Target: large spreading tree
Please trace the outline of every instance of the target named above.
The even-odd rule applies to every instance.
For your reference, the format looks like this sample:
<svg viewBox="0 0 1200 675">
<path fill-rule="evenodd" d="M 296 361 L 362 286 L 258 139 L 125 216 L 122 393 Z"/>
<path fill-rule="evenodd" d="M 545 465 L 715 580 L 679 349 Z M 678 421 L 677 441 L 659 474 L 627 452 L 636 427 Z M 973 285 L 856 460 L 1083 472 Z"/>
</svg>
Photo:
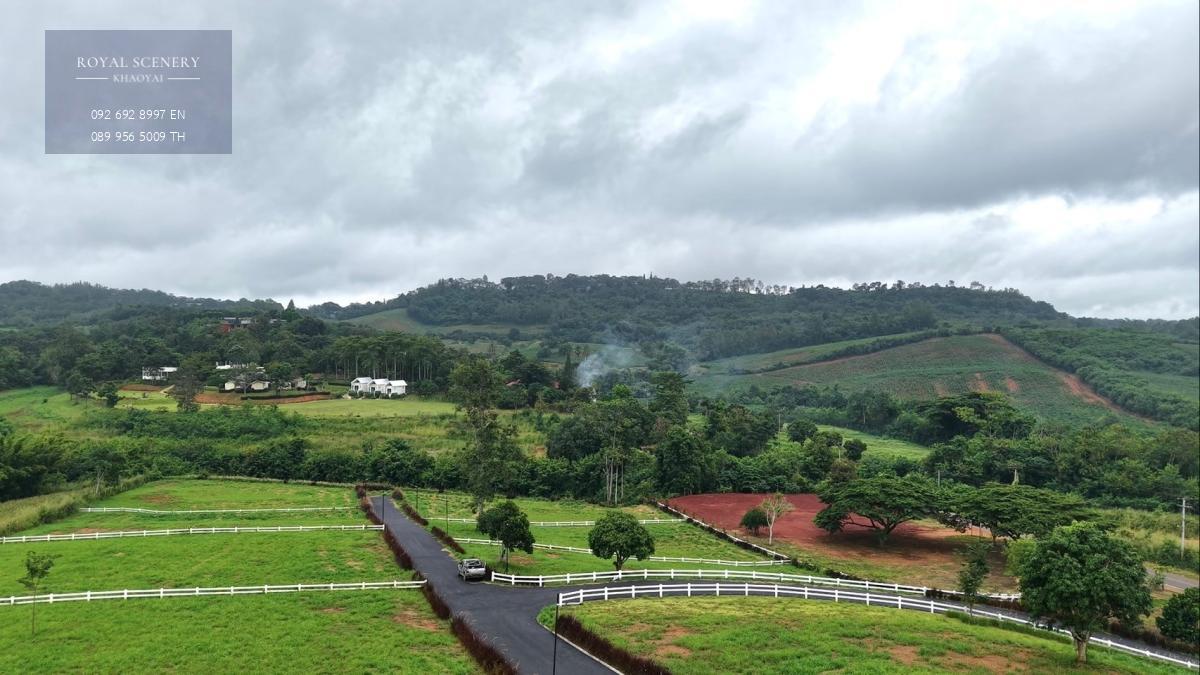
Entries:
<svg viewBox="0 0 1200 675">
<path fill-rule="evenodd" d="M 902 478 L 884 475 L 841 483 L 829 483 L 818 495 L 827 506 L 815 516 L 814 521 L 819 527 L 833 533 L 842 531 L 847 524 L 875 530 L 880 544 L 886 543 L 887 538 L 899 525 L 912 520 L 930 516 L 939 511 L 938 491 L 924 478 L 911 476 Z"/>
<path fill-rule="evenodd" d="M 1093 633 L 1105 626 L 1109 619 L 1116 619 L 1128 626 L 1136 626 L 1151 609 L 1151 596 L 1142 560 L 1129 544 L 1110 536 L 1095 523 L 1076 523 L 1058 528 L 1038 542 L 1019 570 L 1023 605 L 1035 619 L 1046 619 L 1070 631 L 1074 644 L 1078 663 L 1086 662 L 1087 645 Z"/>
</svg>

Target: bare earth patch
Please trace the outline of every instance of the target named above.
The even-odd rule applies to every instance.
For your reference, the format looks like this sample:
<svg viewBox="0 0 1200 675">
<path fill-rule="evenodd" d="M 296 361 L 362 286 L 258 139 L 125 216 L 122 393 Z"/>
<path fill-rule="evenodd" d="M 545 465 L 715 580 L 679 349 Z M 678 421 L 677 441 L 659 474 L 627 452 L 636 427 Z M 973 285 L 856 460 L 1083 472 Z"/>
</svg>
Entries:
<svg viewBox="0 0 1200 675">
<path fill-rule="evenodd" d="M 896 645 L 887 650 L 892 659 L 897 662 L 907 666 L 911 666 L 919 660 L 919 651 L 915 646 L 901 645 Z"/>
<path fill-rule="evenodd" d="M 411 609 L 407 609 L 399 613 L 395 614 L 391 617 L 391 622 L 430 631 L 441 631 L 441 626 L 434 620 L 421 614 Z"/>
</svg>

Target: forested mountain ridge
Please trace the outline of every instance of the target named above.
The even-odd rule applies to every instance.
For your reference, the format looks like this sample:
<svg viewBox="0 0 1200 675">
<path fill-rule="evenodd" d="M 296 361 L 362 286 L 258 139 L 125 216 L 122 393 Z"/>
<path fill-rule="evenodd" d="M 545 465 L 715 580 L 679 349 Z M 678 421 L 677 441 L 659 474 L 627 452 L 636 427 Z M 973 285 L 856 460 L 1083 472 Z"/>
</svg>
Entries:
<svg viewBox="0 0 1200 675">
<path fill-rule="evenodd" d="M 279 310 L 284 307 L 271 300 L 231 300 L 183 297 L 151 289 L 118 289 L 85 282 L 48 285 L 32 281 L 20 280 L 0 284 L 0 326 L 16 327 L 46 325 L 69 321 L 84 323 L 91 321 L 101 313 L 123 307 L 167 307 L 237 311 Z"/>
<path fill-rule="evenodd" d="M 446 279 L 382 303 L 341 307 L 329 304 L 309 308 L 315 315 L 332 319 L 351 319 L 390 309 L 405 309 L 408 318 L 429 326 L 494 324 L 543 329 L 550 338 L 584 342 L 619 341 L 633 344 L 666 339 L 684 346 L 701 359 L 706 359 L 932 328 L 943 322 L 969 323 L 986 327 L 1030 321 L 1052 321 L 1069 319 L 1046 302 L 1036 301 L 1013 289 L 992 290 L 975 283 L 969 287 L 871 282 L 844 289 L 821 286 L 790 288 L 744 279 L 686 282 L 656 277 L 566 276 L 537 275 L 490 282 L 486 279 Z"/>
</svg>

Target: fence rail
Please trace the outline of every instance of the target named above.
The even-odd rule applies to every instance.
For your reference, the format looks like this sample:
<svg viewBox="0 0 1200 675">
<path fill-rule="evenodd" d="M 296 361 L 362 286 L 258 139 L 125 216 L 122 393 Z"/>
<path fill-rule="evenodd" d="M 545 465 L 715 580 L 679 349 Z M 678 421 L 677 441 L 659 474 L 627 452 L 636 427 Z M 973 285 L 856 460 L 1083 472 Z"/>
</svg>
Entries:
<svg viewBox="0 0 1200 675">
<path fill-rule="evenodd" d="M 712 579 L 787 582 L 838 588 L 891 591 L 889 592 L 922 595 L 931 589 L 921 586 L 853 580 L 807 575 L 736 570 L 671 569 L 667 570 L 640 569 L 636 570 L 608 571 L 551 575 L 514 575 L 492 572 L 492 582 L 514 585 L 531 585 L 541 587 L 550 584 L 567 584 L 589 582 L 604 582 L 630 580 L 708 578 Z M 980 594 L 988 597 L 998 599 L 1013 599 L 1011 594 Z"/>
<path fill-rule="evenodd" d="M 532 527 L 578 527 L 595 526 L 596 520 L 580 520 L 578 521 L 532 521 L 528 524 Z M 433 516 L 424 516 L 431 522 L 445 522 L 474 524 L 478 520 L 473 518 L 449 518 Z M 687 521 L 677 518 L 656 518 L 654 519 L 642 519 L 637 522 L 641 524 L 681 524 Z"/>
<path fill-rule="evenodd" d="M 330 507 L 310 507 L 276 508 L 221 509 L 195 510 L 159 510 L 131 507 L 88 507 L 79 509 L 82 513 L 134 513 L 156 515 L 173 515 L 235 513 L 282 512 L 301 512 L 324 511 L 355 510 L 357 506 L 334 506 Z"/>
<path fill-rule="evenodd" d="M 205 587 L 98 591 L 20 596 L 0 597 L 0 605 L 48 604 L 78 601 L 120 600 L 143 598 L 156 598 L 202 596 L 224 596 L 319 591 L 397 589 L 419 588 L 425 584 L 426 580 L 408 581 L 397 581 L 343 583 L 271 585 L 209 588 Z"/>
<path fill-rule="evenodd" d="M 35 535 L 31 535 L 0 537 L 0 544 L 64 541 L 80 541 L 117 538 L 204 534 L 243 533 L 301 532 L 331 530 L 338 531 L 378 531 L 383 529 L 383 525 L 355 525 L 282 526 L 245 526 L 149 530 Z"/>
<path fill-rule="evenodd" d="M 649 556 L 647 560 L 655 562 L 673 562 L 689 564 L 708 564 L 741 567 L 779 566 L 791 564 L 789 560 L 773 560 L 739 561 L 693 558 L 657 556 Z M 592 550 L 588 548 L 534 543 L 533 548 L 537 549 L 593 555 Z M 456 541 L 462 543 L 500 546 L 501 542 L 494 540 L 474 538 L 455 537 Z"/>
<path fill-rule="evenodd" d="M 1028 626 L 1049 632 L 1069 635 L 1069 631 L 1040 624 L 1031 620 L 1003 613 L 977 609 L 969 610 L 965 607 L 928 600 L 847 590 L 773 584 L 727 583 L 656 584 L 635 586 L 587 588 L 558 594 L 558 606 L 580 605 L 584 602 L 629 598 L 649 598 L 715 596 L 756 596 L 828 600 L 935 613 L 960 612 L 1010 623 Z M 1128 653 L 1171 663 L 1193 669 L 1200 668 L 1197 662 L 1158 651 L 1136 647 L 1100 637 L 1093 637 L 1090 642 Z"/>
</svg>

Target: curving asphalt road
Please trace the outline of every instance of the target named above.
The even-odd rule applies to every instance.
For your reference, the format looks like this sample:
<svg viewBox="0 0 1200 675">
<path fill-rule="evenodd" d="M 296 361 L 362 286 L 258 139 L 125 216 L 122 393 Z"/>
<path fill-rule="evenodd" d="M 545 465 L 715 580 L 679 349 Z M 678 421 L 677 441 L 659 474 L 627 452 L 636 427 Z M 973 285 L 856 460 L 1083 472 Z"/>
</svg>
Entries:
<svg viewBox="0 0 1200 675">
<path fill-rule="evenodd" d="M 538 623 L 536 617 L 542 608 L 556 603 L 560 589 L 505 587 L 482 583 L 465 583 L 458 577 L 455 561 L 443 551 L 442 546 L 430 533 L 399 511 L 390 499 L 375 496 L 370 502 L 376 514 L 402 545 L 412 560 L 414 567 L 434 586 L 453 614 L 461 616 L 497 648 L 504 652 L 521 673 L 549 675 L 555 671 L 555 658 L 558 672 L 572 675 L 611 674 L 611 670 L 583 652 L 560 640 L 555 654 L 554 636 Z"/>
<path fill-rule="evenodd" d="M 557 603 L 558 593 L 589 587 L 627 588 L 632 585 L 658 586 L 659 582 L 626 581 L 616 584 L 591 584 L 547 588 L 502 586 L 485 583 L 467 583 L 458 578 L 455 562 L 429 532 L 405 516 L 390 499 L 373 496 L 370 500 L 373 511 L 403 546 L 413 562 L 414 567 L 433 584 L 454 615 L 458 615 L 472 624 L 479 633 L 505 654 L 521 673 L 543 675 L 559 672 L 567 674 L 610 674 L 612 669 L 560 639 L 555 650 L 555 637 L 535 620 L 541 608 Z M 1142 650 L 1147 650 L 1195 662 L 1193 657 L 1150 647 L 1141 642 L 1098 632 L 1096 636 Z M 1024 619 L 1028 616 L 1021 612 L 987 607 L 988 611 Z M 958 604 L 941 600 L 942 604 Z"/>
</svg>

